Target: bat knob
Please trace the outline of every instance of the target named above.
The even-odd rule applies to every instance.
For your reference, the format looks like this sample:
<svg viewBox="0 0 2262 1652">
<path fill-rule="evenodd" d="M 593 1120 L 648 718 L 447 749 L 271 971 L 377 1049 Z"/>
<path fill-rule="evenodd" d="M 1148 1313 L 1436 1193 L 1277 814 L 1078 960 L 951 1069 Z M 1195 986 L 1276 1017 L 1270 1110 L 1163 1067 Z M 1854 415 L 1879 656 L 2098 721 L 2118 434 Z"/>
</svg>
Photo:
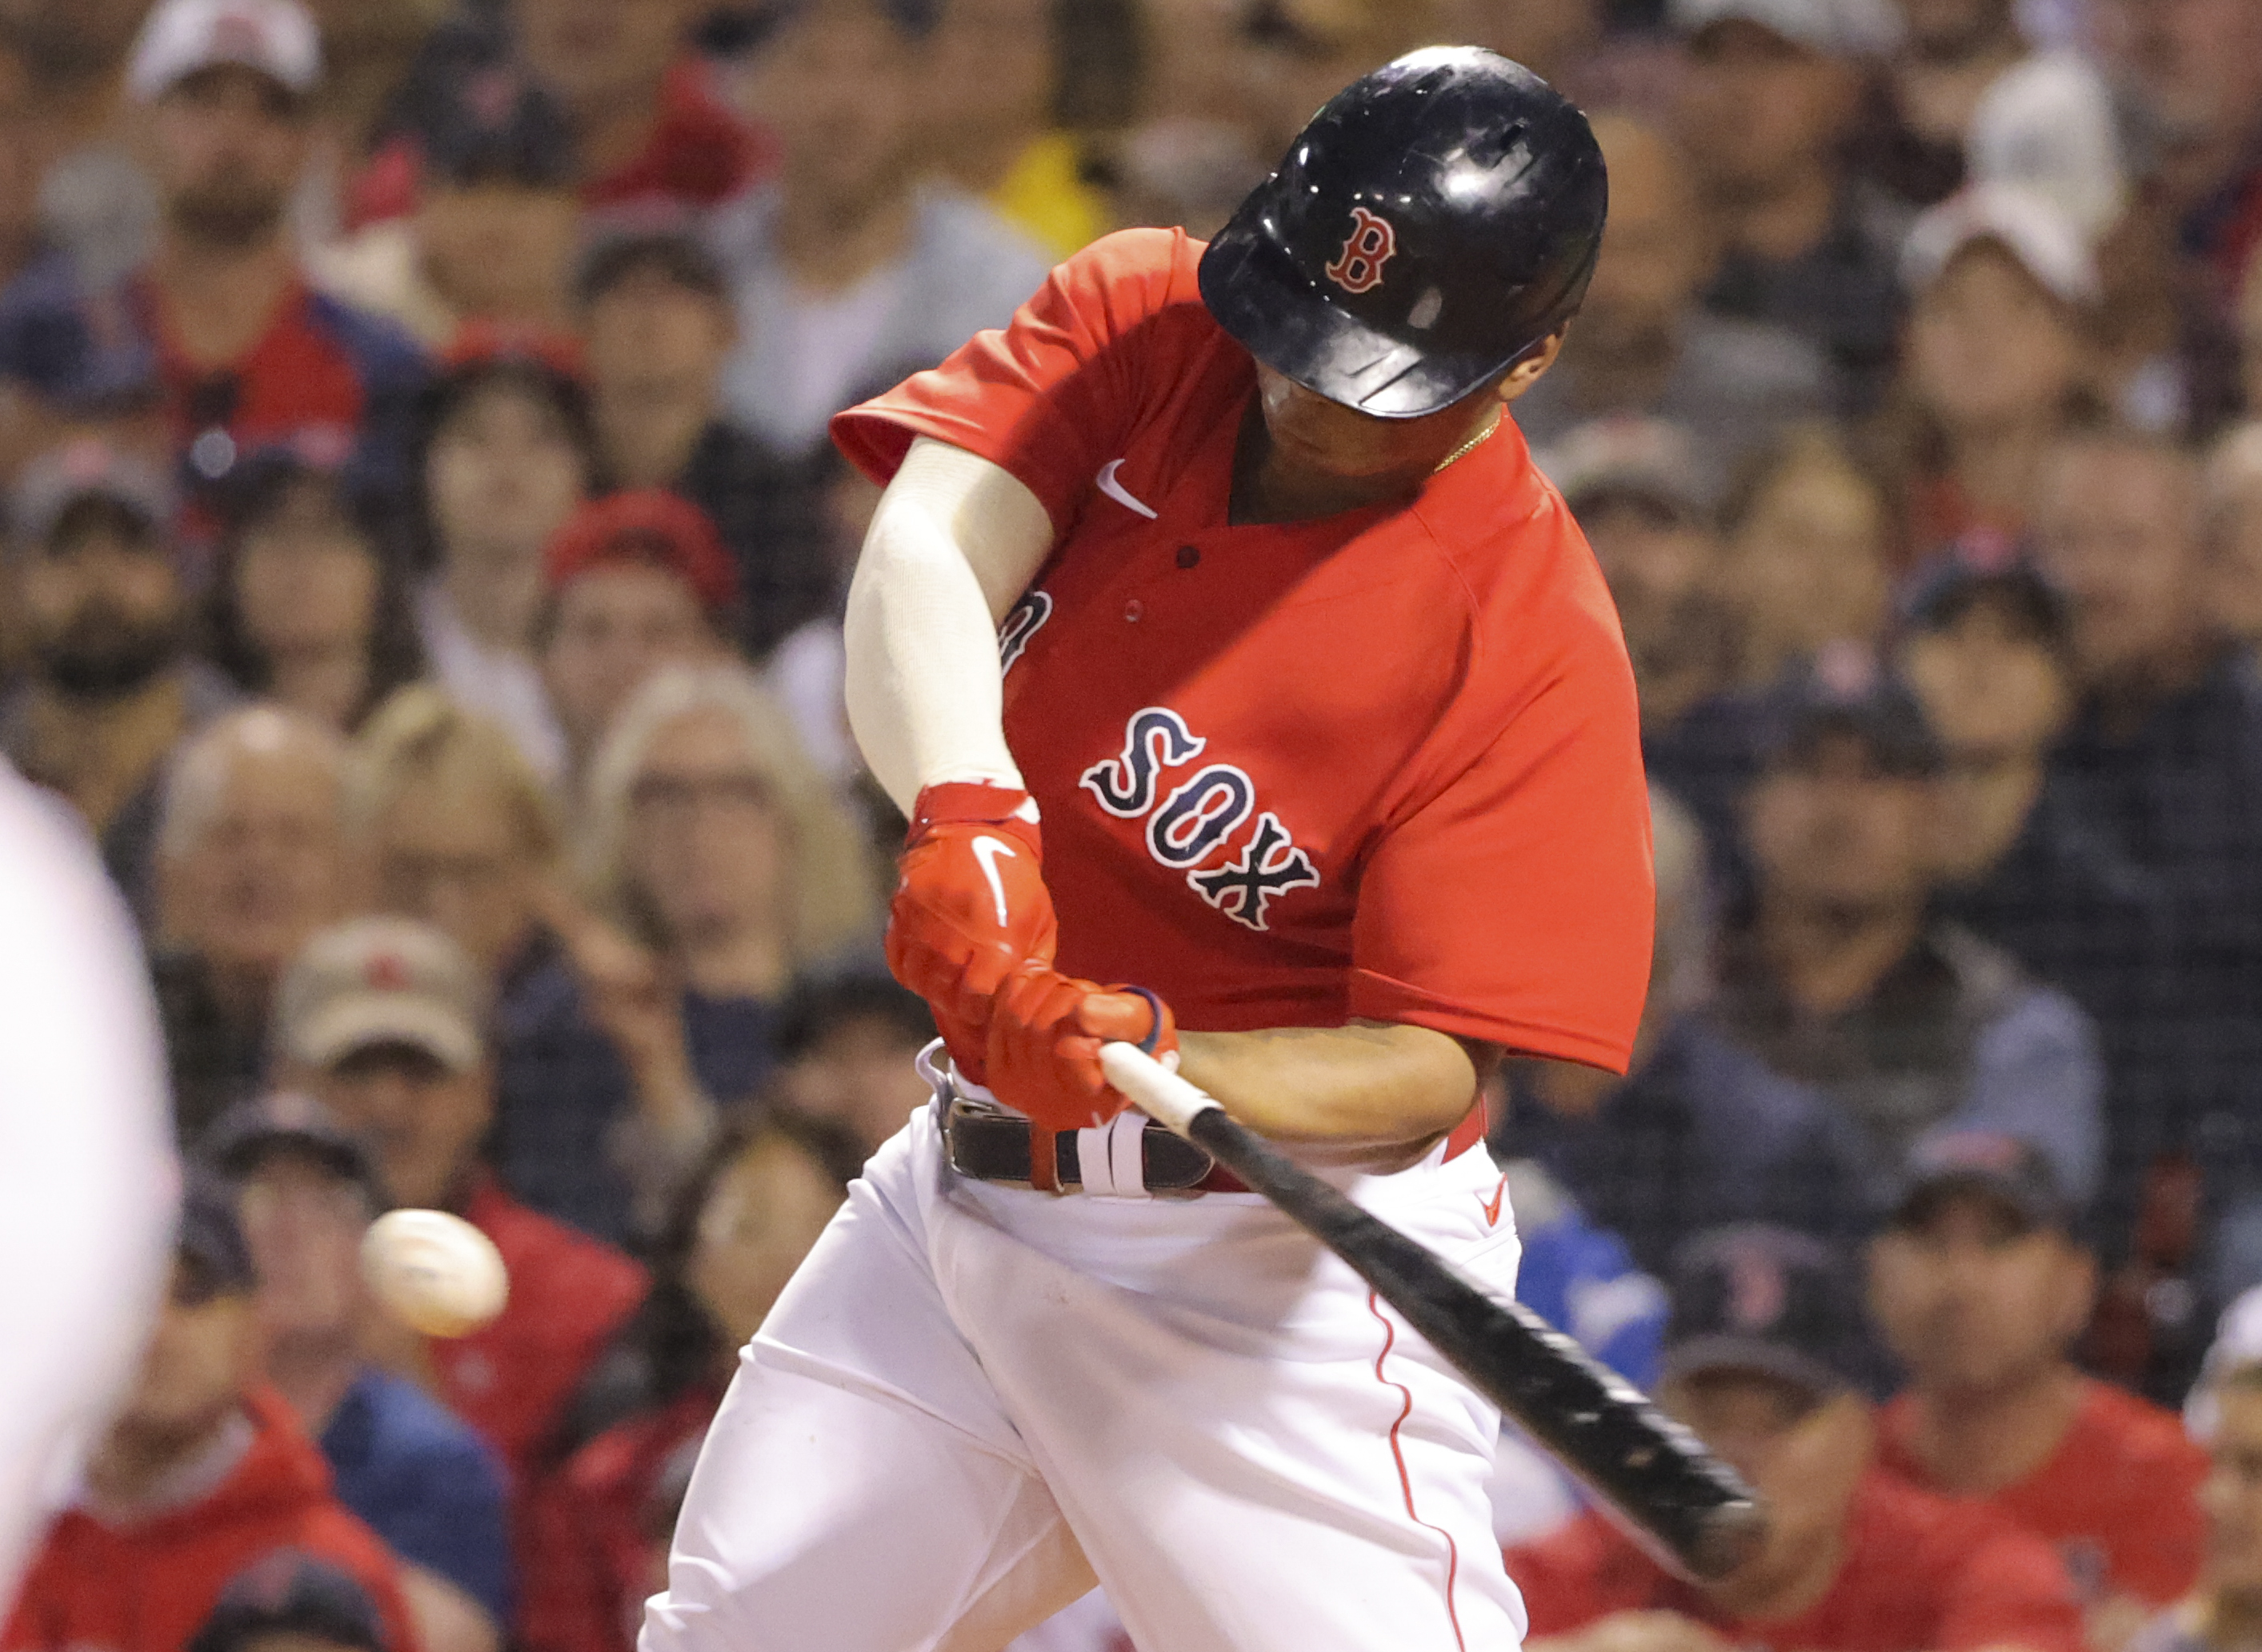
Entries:
<svg viewBox="0 0 2262 1652">
<path fill-rule="evenodd" d="M 1759 1552 L 1768 1535 L 1768 1519 L 1763 1505 L 1754 1499 L 1741 1498 L 1723 1503 L 1705 1512 L 1690 1544 L 1681 1557 L 1698 1582 L 1716 1582 L 1736 1571 Z"/>
</svg>

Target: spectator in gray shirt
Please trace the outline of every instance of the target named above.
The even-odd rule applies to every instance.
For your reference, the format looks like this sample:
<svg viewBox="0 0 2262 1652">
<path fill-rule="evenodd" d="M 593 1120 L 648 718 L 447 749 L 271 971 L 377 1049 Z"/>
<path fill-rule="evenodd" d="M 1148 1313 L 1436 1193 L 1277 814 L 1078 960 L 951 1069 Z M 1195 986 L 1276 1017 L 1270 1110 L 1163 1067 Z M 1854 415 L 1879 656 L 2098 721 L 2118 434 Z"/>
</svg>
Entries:
<svg viewBox="0 0 2262 1652">
<path fill-rule="evenodd" d="M 973 197 L 921 182 L 912 154 L 920 97 L 916 40 L 870 0 L 828 0 L 799 11 L 768 47 L 754 78 L 754 102 L 782 147 L 779 176 L 723 213 L 714 226 L 715 245 L 731 275 L 740 319 L 740 341 L 724 367 L 724 399 L 730 415 L 779 456 L 799 456 L 824 441 L 826 421 L 885 366 L 939 362 L 978 329 L 1003 325 L 1046 277 L 1049 258 Z"/>
<path fill-rule="evenodd" d="M 1593 122 L 1610 175 L 1610 215 L 1600 260 L 1586 300 L 1555 368 L 1516 406 L 1516 420 L 1536 447 L 1559 442 L 1581 422 L 1609 414 L 1641 414 L 1668 420 L 1689 431 L 1709 490 L 1717 495 L 1742 458 L 1790 421 L 1823 413 L 1832 398 L 1828 370 L 1815 348 L 1779 327 L 1712 314 L 1696 303 L 1713 266 L 1687 162 L 1673 140 L 1632 117 L 1610 114 Z"/>
<path fill-rule="evenodd" d="M 2098 1189 L 2102 1153 L 2102 1068 L 2093 1024 L 2070 998 L 2028 978 L 2009 955 L 1930 914 L 1941 750 L 1913 694 L 1849 644 L 1833 648 L 1783 680 L 1772 704 L 1761 773 L 1747 801 L 1747 842 L 1757 883 L 1751 919 L 1725 951 L 1715 1014 L 1722 1029 L 1782 1074 L 1818 1088 L 1837 1106 L 1865 1146 L 1873 1196 L 1882 1196 L 1919 1139 L 1935 1129 L 1987 1130 L 2031 1141 L 2047 1155 L 2070 1196 L 2085 1206 Z"/>
</svg>

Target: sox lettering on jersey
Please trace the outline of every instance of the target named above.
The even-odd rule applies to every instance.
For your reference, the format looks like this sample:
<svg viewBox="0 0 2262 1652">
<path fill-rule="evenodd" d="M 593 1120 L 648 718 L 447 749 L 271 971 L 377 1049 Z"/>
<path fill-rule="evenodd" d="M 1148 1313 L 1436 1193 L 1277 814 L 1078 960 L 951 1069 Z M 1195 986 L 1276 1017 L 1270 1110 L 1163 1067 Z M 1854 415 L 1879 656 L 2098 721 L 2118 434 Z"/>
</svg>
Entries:
<svg viewBox="0 0 2262 1652">
<path fill-rule="evenodd" d="M 1081 783 L 1109 815 L 1127 820 L 1146 817 L 1145 840 L 1149 855 L 1164 866 L 1185 870 L 1187 885 L 1210 906 L 1253 930 L 1266 931 L 1268 901 L 1289 890 L 1319 885 L 1321 875 L 1273 812 L 1264 810 L 1237 856 L 1210 870 L 1202 870 L 1257 810 L 1256 786 L 1246 772 L 1234 765 L 1213 762 L 1163 793 L 1164 771 L 1186 767 L 1203 753 L 1208 743 L 1169 707 L 1149 707 L 1132 715 L 1120 754 L 1095 764 L 1081 775 Z"/>
<path fill-rule="evenodd" d="M 1352 207 L 1353 227 L 1337 257 L 1324 269 L 1327 276 L 1347 292 L 1356 295 L 1369 291 L 1382 283 L 1384 267 L 1396 251 L 1394 229 L 1388 221 L 1363 206 Z"/>
<path fill-rule="evenodd" d="M 1053 614 L 1053 598 L 1042 590 L 1032 590 L 1025 593 L 1009 611 L 1000 628 L 999 639 L 1001 673 L 1010 670 L 1038 631 Z"/>
</svg>

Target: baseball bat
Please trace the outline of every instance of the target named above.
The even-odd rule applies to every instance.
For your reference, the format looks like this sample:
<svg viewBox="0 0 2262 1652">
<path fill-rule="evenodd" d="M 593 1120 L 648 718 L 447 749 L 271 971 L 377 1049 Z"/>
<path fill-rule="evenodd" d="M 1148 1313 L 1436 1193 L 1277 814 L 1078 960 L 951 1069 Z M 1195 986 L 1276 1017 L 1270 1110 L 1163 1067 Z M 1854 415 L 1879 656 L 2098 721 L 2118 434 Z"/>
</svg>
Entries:
<svg viewBox="0 0 2262 1652">
<path fill-rule="evenodd" d="M 1625 1381 L 1521 1304 L 1490 1294 L 1430 1250 L 1369 1213 L 1227 1116 L 1218 1102 L 1128 1043 L 1108 1043 L 1100 1051 L 1107 1080 L 1151 1117 L 1201 1147 L 1338 1255 L 1474 1384 L 1568 1468 L 1636 1541 L 1662 1563 L 1696 1583 L 1719 1578 L 1752 1555 L 1763 1535 L 1763 1516 L 1755 1495 L 1735 1472 Z"/>
</svg>

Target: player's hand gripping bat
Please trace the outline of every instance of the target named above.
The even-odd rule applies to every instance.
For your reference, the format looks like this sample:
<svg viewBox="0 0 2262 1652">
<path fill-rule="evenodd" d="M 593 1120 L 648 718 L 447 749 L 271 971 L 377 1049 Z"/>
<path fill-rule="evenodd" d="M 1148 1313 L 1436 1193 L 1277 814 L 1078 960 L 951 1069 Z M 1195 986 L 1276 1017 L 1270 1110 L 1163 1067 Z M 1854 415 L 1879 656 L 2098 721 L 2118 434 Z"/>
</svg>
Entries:
<svg viewBox="0 0 2262 1652">
<path fill-rule="evenodd" d="M 1754 1493 L 1734 1472 L 1619 1376 L 1522 1304 L 1490 1295 L 1433 1253 L 1365 1210 L 1227 1116 L 1217 1102 L 1128 1043 L 1103 1045 L 1099 1057 L 1108 1081 L 1155 1120 L 1203 1148 L 1336 1253 L 1474 1384 L 1570 1469 L 1657 1559 L 1698 1582 L 1723 1577 L 1754 1552 L 1762 1534 L 1762 1515 Z"/>
</svg>

